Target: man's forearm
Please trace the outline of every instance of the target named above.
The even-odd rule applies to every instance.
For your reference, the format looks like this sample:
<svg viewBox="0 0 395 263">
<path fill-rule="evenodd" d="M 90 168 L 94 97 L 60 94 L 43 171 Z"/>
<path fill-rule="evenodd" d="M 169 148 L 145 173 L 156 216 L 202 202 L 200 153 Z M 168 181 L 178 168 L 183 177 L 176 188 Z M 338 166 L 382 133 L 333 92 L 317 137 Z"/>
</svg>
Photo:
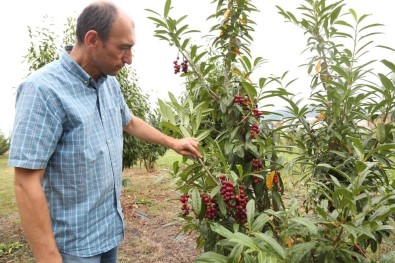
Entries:
<svg viewBox="0 0 395 263">
<path fill-rule="evenodd" d="M 50 217 L 45 195 L 41 186 L 41 181 L 44 171 L 42 170 L 32 170 L 19 168 L 15 168 L 15 195 L 19 210 L 23 230 L 35 257 L 39 263 L 44 262 L 62 262 L 54 237 L 51 225 Z"/>
<path fill-rule="evenodd" d="M 131 135 L 141 140 L 157 144 L 159 144 L 168 148 L 173 148 L 174 142 L 175 142 L 174 138 L 171 137 L 164 134 L 158 130 L 142 120 L 140 118 L 134 117 L 132 121 L 126 126 L 124 130 Z"/>
<path fill-rule="evenodd" d="M 193 138 L 188 138 L 176 139 L 166 135 L 135 116 L 124 128 L 125 131 L 141 140 L 162 145 L 166 147 L 174 150 L 178 153 L 187 156 L 200 158 L 202 157 L 198 149 L 198 143 L 197 139 Z"/>
</svg>

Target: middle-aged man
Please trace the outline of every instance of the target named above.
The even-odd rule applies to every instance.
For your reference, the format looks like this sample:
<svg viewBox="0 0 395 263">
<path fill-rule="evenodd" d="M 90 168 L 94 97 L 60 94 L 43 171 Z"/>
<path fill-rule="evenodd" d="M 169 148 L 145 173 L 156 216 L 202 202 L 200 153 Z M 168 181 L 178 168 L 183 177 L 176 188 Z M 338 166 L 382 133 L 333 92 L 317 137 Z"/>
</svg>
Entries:
<svg viewBox="0 0 395 263">
<path fill-rule="evenodd" d="M 117 262 L 117 248 L 124 236 L 124 225 L 120 201 L 122 165 L 123 130 L 140 139 L 168 147 L 183 155 L 200 158 L 197 142 L 194 138 L 175 139 L 164 134 L 133 115 L 126 105 L 115 76 L 125 65 L 132 63 L 132 48 L 135 44 L 134 24 L 131 18 L 111 2 L 93 2 L 84 9 L 77 20 L 76 42 L 72 52 L 63 51 L 59 59 L 30 74 L 19 86 L 17 95 L 16 110 L 9 161 L 9 165 L 15 168 L 15 193 L 24 232 L 38 263 L 47 262 Z"/>
</svg>

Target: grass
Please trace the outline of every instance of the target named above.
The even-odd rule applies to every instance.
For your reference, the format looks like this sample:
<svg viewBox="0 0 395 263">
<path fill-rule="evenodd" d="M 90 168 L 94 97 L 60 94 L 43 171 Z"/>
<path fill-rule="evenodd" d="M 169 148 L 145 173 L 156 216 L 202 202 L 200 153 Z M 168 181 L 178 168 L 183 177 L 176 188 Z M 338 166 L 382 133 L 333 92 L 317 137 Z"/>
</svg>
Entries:
<svg viewBox="0 0 395 263">
<path fill-rule="evenodd" d="M 17 211 L 17 207 L 14 195 L 13 172 L 13 168 L 7 166 L 8 159 L 8 155 L 1 155 L 0 158 L 0 217 L 5 216 L 16 211 Z"/>
<path fill-rule="evenodd" d="M 160 157 L 157 161 L 156 164 L 159 169 L 172 169 L 173 162 L 178 161 L 181 163 L 183 157 L 174 151 L 173 150 L 170 150 L 166 151 L 165 155 Z"/>
</svg>

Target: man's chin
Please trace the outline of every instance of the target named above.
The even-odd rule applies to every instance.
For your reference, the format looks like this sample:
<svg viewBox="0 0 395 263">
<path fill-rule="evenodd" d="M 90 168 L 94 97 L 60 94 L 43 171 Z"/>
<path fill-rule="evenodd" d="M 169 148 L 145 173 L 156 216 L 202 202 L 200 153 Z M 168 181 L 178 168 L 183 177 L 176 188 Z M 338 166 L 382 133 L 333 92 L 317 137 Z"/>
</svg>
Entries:
<svg viewBox="0 0 395 263">
<path fill-rule="evenodd" d="M 122 69 L 116 69 L 118 70 L 114 70 L 110 72 L 109 73 L 108 71 L 106 75 L 110 76 L 114 76 L 118 75 L 121 70 Z"/>
</svg>

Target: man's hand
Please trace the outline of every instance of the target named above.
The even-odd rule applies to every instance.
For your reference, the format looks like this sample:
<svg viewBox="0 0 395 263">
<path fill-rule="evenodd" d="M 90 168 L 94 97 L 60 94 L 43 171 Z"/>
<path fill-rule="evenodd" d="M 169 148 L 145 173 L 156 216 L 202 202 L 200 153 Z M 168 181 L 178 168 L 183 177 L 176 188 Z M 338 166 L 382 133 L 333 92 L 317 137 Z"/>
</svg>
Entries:
<svg viewBox="0 0 395 263">
<path fill-rule="evenodd" d="M 144 121 L 137 117 L 133 117 L 131 121 L 124 127 L 124 131 L 137 138 L 145 141 L 161 145 L 171 149 L 182 155 L 193 157 L 200 158 L 202 157 L 198 150 L 198 140 L 194 138 L 189 138 L 177 139 L 168 136 L 148 124 Z"/>
<path fill-rule="evenodd" d="M 198 158 L 200 158 L 202 157 L 198 149 L 198 140 L 195 138 L 185 138 L 181 139 L 175 140 L 174 144 L 172 148 L 178 153 L 182 155 L 187 156 Z"/>
</svg>

